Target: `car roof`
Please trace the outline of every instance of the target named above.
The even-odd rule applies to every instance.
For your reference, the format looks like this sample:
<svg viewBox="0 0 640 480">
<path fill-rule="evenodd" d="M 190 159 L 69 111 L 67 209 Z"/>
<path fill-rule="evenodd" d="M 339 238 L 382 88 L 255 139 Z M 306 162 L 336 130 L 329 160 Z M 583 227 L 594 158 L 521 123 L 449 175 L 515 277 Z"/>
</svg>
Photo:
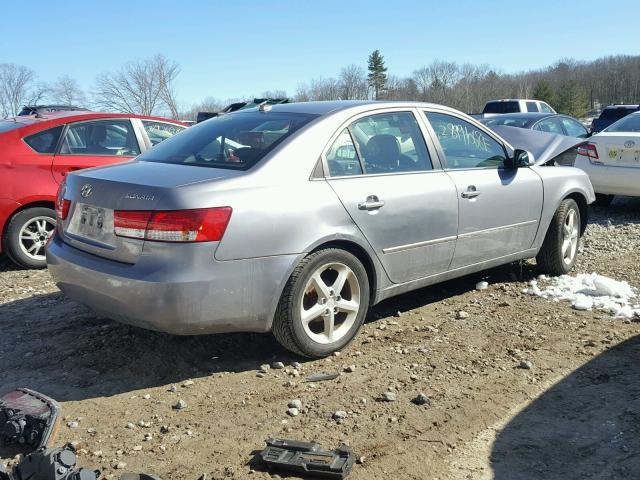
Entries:
<svg viewBox="0 0 640 480">
<path fill-rule="evenodd" d="M 544 101 L 533 99 L 529 99 L 523 98 L 517 99 L 497 99 L 488 101 L 485 103 L 502 102 L 521 101 L 530 101 L 546 103 Z"/>
<path fill-rule="evenodd" d="M 48 112 L 44 114 L 18 116 L 5 119 L 3 121 L 13 121 L 17 123 L 22 123 L 27 126 L 49 123 L 60 124 L 78 121 L 107 118 L 135 118 L 182 124 L 180 121 L 159 117 L 131 114 L 115 113 L 80 111 L 58 111 L 56 112 Z"/>
<path fill-rule="evenodd" d="M 481 122 L 493 120 L 498 119 L 508 119 L 521 120 L 525 121 L 529 124 L 534 123 L 545 118 L 565 116 L 560 114 L 547 112 L 520 112 L 518 113 L 507 113 L 480 119 Z"/>
<path fill-rule="evenodd" d="M 377 109 L 388 108 L 436 108 L 442 110 L 447 110 L 453 112 L 459 112 L 456 110 L 442 105 L 423 102 L 397 101 L 354 100 L 335 100 L 333 101 L 320 101 L 304 102 L 270 105 L 269 110 L 275 112 L 297 113 L 321 115 L 324 115 L 351 110 L 355 113 L 370 110 L 372 106 Z M 232 114 L 240 114 L 244 112 L 259 111 L 258 107 L 235 112 Z"/>
</svg>

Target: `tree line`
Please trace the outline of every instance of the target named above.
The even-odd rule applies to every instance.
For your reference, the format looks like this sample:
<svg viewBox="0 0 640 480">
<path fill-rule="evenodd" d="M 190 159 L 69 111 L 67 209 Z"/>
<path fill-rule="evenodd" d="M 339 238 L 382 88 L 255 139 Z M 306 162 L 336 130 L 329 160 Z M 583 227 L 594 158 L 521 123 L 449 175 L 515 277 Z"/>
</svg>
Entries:
<svg viewBox="0 0 640 480">
<path fill-rule="evenodd" d="M 315 78 L 300 84 L 291 98 L 296 101 L 364 99 L 425 101 L 447 105 L 469 113 L 479 112 L 488 100 L 503 98 L 533 98 L 547 102 L 559 112 L 581 117 L 600 106 L 615 103 L 640 103 L 640 56 L 622 55 L 609 56 L 590 61 L 563 59 L 547 67 L 518 73 L 504 73 L 490 66 L 437 60 L 416 69 L 408 76 L 389 75 L 381 51 L 375 50 L 369 57 L 365 67 L 357 64 L 348 65 L 340 70 L 337 76 Z M 194 118 L 196 111 L 214 111 L 242 98 L 222 100 L 212 96 L 189 107 L 178 101 L 176 81 L 180 73 L 179 64 L 160 54 L 144 60 L 126 63 L 118 71 L 100 73 L 96 78 L 90 93 L 86 93 L 71 76 L 64 76 L 51 82 L 41 82 L 33 70 L 25 66 L 0 62 L 0 115 L 13 116 L 26 104 L 51 103 L 84 106 L 100 110 L 149 115 L 160 115 L 185 119 Z M 265 97 L 289 97 L 284 89 L 262 92 Z"/>
</svg>

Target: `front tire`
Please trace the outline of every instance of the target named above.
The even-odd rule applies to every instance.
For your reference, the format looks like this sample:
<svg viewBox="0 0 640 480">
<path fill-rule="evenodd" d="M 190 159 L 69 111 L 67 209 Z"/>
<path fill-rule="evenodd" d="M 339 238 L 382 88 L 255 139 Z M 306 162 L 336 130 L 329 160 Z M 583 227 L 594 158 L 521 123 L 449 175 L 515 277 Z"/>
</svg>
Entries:
<svg viewBox="0 0 640 480">
<path fill-rule="evenodd" d="M 273 334 L 283 347 L 297 354 L 312 358 L 321 358 L 341 349 L 351 342 L 363 324 L 369 305 L 369 283 L 366 270 L 361 262 L 354 255 L 341 249 L 327 248 L 313 253 L 303 259 L 293 272 L 283 292 L 277 309 L 272 328 Z"/>
<path fill-rule="evenodd" d="M 31 269 L 46 268 L 45 245 L 55 229 L 55 211 L 45 207 L 33 207 L 18 212 L 11 218 L 6 228 L 3 243 L 9 258 L 15 263 L 24 268 Z"/>
<path fill-rule="evenodd" d="M 563 200 L 555 213 L 548 230 L 541 249 L 536 258 L 538 266 L 546 273 L 553 275 L 561 275 L 566 274 L 572 270 L 576 261 L 581 230 L 581 224 L 580 211 L 576 202 L 571 198 Z"/>
</svg>

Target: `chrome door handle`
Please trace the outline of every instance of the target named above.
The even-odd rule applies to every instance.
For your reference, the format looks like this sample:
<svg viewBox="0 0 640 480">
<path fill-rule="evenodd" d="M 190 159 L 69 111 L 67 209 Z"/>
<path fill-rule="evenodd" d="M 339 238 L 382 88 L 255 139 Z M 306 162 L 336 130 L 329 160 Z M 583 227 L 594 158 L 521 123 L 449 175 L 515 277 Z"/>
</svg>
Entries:
<svg viewBox="0 0 640 480">
<path fill-rule="evenodd" d="M 470 199 L 478 196 L 482 193 L 473 186 L 469 186 L 466 191 L 461 192 L 461 197 Z"/>
<path fill-rule="evenodd" d="M 367 197 L 366 201 L 358 204 L 358 210 L 375 210 L 380 208 L 384 206 L 385 202 L 381 200 L 375 195 L 371 195 Z"/>
</svg>

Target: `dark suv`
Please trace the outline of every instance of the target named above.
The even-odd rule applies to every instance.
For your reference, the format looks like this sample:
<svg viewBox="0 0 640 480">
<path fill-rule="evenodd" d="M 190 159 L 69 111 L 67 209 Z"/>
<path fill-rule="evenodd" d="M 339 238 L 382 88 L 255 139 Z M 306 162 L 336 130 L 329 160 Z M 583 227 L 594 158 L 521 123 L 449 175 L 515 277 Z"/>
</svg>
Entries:
<svg viewBox="0 0 640 480">
<path fill-rule="evenodd" d="M 600 132 L 615 122 L 631 113 L 640 110 L 640 105 L 629 105 L 615 104 L 606 107 L 601 113 L 600 116 L 592 121 L 591 129 L 592 133 Z"/>
</svg>

